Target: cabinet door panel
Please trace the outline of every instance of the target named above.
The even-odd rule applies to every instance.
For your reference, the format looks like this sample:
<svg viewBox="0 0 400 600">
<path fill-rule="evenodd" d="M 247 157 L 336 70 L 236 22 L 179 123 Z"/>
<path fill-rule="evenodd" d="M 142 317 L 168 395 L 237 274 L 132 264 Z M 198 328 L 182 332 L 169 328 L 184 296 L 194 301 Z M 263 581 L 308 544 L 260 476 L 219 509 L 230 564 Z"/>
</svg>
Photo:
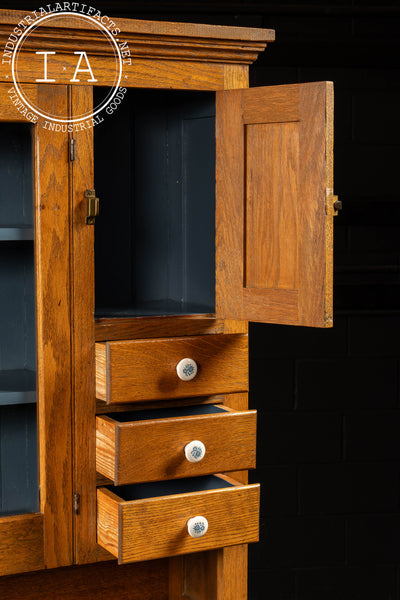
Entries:
<svg viewBox="0 0 400 600">
<path fill-rule="evenodd" d="M 70 255 L 68 134 L 47 129 L 40 124 L 31 124 L 13 105 L 8 94 L 9 84 L 0 84 L 0 111 L 2 170 L 0 200 L 0 227 L 1 231 L 0 266 L 1 343 L 0 356 L 0 575 L 72 564 L 72 533 L 71 407 L 69 259 Z M 49 113 L 59 110 L 68 111 L 67 86 L 26 86 L 30 97 Z M 28 128 L 28 137 L 22 134 Z"/>
<path fill-rule="evenodd" d="M 327 327 L 332 325 L 332 293 L 333 161 L 333 85 L 327 82 L 217 92 L 217 135 L 216 288 L 216 311 L 218 317 L 285 324 Z"/>
</svg>

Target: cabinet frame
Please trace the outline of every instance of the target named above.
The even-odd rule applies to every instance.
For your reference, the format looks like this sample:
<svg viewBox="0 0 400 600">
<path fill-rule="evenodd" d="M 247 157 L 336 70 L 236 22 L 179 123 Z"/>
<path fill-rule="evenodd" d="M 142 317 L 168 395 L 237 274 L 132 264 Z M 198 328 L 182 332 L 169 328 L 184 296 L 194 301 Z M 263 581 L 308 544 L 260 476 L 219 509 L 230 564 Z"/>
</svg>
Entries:
<svg viewBox="0 0 400 600">
<path fill-rule="evenodd" d="M 112 558 L 96 542 L 95 397 L 94 342 L 160 336 L 159 318 L 137 319 L 94 320 L 93 228 L 85 224 L 84 190 L 93 188 L 93 130 L 76 131 L 76 159 L 69 162 L 69 135 L 51 132 L 35 126 L 35 174 L 37 178 L 35 206 L 35 221 L 37 244 L 37 342 L 38 354 L 41 514 L 0 519 L 0 558 L 8 554 L 8 573 L 68 565 L 73 563 L 84 564 Z M 248 67 L 275 36 L 271 30 L 127 20 L 119 18 L 118 23 L 133 51 L 131 64 L 126 66 L 123 86 L 154 89 L 207 90 L 217 92 L 248 89 Z M 247 547 L 242 545 L 169 560 L 169 598 L 195 597 L 204 600 L 237 600 L 247 597 Z M 219 333 L 247 333 L 247 321 L 235 321 L 246 316 L 218 314 L 162 318 L 163 335 L 191 335 Z M 38 93 L 49 102 L 67 103 L 69 112 L 88 110 L 92 104 L 92 87 L 84 84 L 70 85 L 66 74 L 55 86 L 39 85 Z M 57 49 L 57 38 L 71 37 L 74 49 L 85 46 L 87 35 L 85 29 L 66 24 L 47 28 L 48 36 L 36 39 L 42 49 Z M 37 553 L 34 566 L 27 560 L 17 567 L 13 555 L 21 528 L 26 530 L 26 544 Z M 0 39 L 5 43 L 13 26 L 26 16 L 24 11 L 0 10 Z M 100 54 L 96 57 L 101 70 L 98 85 L 110 84 L 111 55 Z M 238 410 L 246 410 L 248 405 L 247 393 L 237 393 L 219 400 Z M 0 104 L 1 119 L 23 120 L 2 92 Z M 0 64 L 0 82 L 4 82 L 4 90 L 9 89 L 7 64 Z M 245 484 L 248 480 L 245 471 L 231 475 Z M 27 71 L 32 63 L 28 52 L 25 56 Z"/>
</svg>

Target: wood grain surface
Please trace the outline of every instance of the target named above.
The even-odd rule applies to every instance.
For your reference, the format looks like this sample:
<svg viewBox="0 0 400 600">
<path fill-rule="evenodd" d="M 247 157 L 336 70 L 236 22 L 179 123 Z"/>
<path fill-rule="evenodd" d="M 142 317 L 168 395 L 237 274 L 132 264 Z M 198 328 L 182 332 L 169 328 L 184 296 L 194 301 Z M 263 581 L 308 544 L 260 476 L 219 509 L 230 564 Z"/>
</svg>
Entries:
<svg viewBox="0 0 400 600">
<path fill-rule="evenodd" d="M 124 66 L 122 78 L 120 82 L 121 87 L 166 89 L 221 90 L 225 88 L 225 73 L 223 64 L 204 62 L 154 59 L 150 60 L 137 58 L 132 60 L 131 64 Z M 75 87 L 88 86 L 88 79 L 82 79 L 76 82 L 71 82 L 77 62 L 76 57 L 57 53 L 55 57 L 48 60 L 49 69 L 48 76 L 56 79 L 56 84 L 71 85 Z M 38 78 L 43 77 L 43 65 L 38 62 L 38 57 L 26 52 L 20 53 L 18 76 L 23 86 L 27 88 L 28 100 L 34 101 L 29 92 L 30 86 Z M 115 68 L 115 62 L 113 56 L 108 59 L 102 56 L 91 58 L 91 65 L 96 81 L 96 85 L 107 86 L 114 86 L 117 82 L 119 73 Z M 11 80 L 11 66 L 0 62 L 0 81 Z M 13 112 L 17 112 L 12 106 L 10 102 Z M 62 116 L 67 117 L 66 112 Z"/>
<path fill-rule="evenodd" d="M 184 62 L 190 60 L 224 63 L 240 63 L 249 64 L 257 58 L 258 53 L 264 49 L 267 43 L 275 40 L 274 30 L 184 23 L 144 21 L 123 19 L 110 20 L 121 32 L 121 44 L 126 43 L 125 52 L 130 51 L 123 57 L 128 64 L 129 59 L 141 57 L 148 59 L 169 58 Z M 24 44 L 24 50 L 31 51 L 35 49 L 47 50 L 56 48 L 62 53 L 72 52 L 78 48 L 84 48 L 91 58 L 102 55 L 109 55 L 113 58 L 114 45 L 106 38 L 100 27 L 91 24 L 87 19 L 53 15 L 30 33 Z M 4 46 L 14 25 L 23 20 L 26 15 L 23 11 L 4 10 L 0 11 L 0 41 Z"/>
<path fill-rule="evenodd" d="M 70 565 L 73 559 L 72 544 L 72 446 L 71 383 L 70 258 L 70 225 L 68 139 L 67 134 L 53 132 L 36 125 L 34 132 L 36 194 L 35 199 L 35 222 L 36 242 L 35 246 L 36 286 L 38 408 L 40 468 L 40 504 L 44 517 L 44 544 L 46 567 Z M 66 86 L 38 85 L 38 99 L 49 112 L 68 111 L 68 96 Z"/>
<path fill-rule="evenodd" d="M 246 192 L 247 202 L 246 218 L 245 287 L 264 289 L 297 289 L 298 262 L 297 249 L 298 226 L 297 219 L 298 194 L 297 196 L 298 151 L 299 143 L 296 123 L 273 123 L 265 124 L 248 124 L 246 140 L 248 161 L 247 166 L 248 172 Z M 276 156 L 280 157 L 279 165 L 280 173 L 276 174 Z M 264 165 L 264 169 L 259 168 L 260 163 Z"/>
<path fill-rule="evenodd" d="M 219 558 L 220 550 L 212 550 L 199 553 L 188 554 L 180 559 L 183 560 L 183 566 L 182 581 L 184 593 L 187 598 L 196 598 L 196 600 L 205 600 L 209 599 L 216 600 L 222 600 L 223 596 L 218 596 L 219 579 L 218 572 Z"/>
<path fill-rule="evenodd" d="M 187 38 L 212 38 L 217 41 L 226 39 L 242 41 L 273 41 L 275 37 L 273 30 L 248 27 L 240 27 L 190 23 L 128 19 L 118 18 L 118 25 L 123 32 L 139 34 L 149 36 L 175 36 Z M 71 29 L 76 29 L 77 33 L 82 30 L 82 38 L 86 37 L 88 28 L 87 21 L 82 20 L 80 23 L 72 19 L 68 20 L 64 18 L 57 19 L 57 26 L 60 30 Z M 26 15 L 26 11 L 20 10 L 0 9 L 0 23 L 5 24 L 15 24 L 18 20 L 22 20 Z M 43 27 L 51 30 L 54 25 L 48 22 Z"/>
<path fill-rule="evenodd" d="M 226 408 L 228 406 L 232 409 L 239 411 L 247 411 L 249 407 L 248 393 L 238 393 L 236 394 L 225 395 L 224 398 L 223 403 Z M 229 476 L 238 481 L 245 484 L 248 483 L 248 470 L 241 470 L 239 471 L 230 472 Z"/>
<path fill-rule="evenodd" d="M 29 514 L 4 517 L 0 517 L 0 575 L 5 575 L 16 573 L 41 569 L 44 567 L 43 523 L 43 515 L 39 514 Z M 4 577 L 0 577 L 0 588 L 2 579 Z"/>
<path fill-rule="evenodd" d="M 15 89 L 11 82 L 9 82 L 0 84 L 0 122 L 21 122 L 28 123 L 26 116 L 17 110 L 12 101 L 15 99 L 15 92 L 11 91 Z M 24 88 L 29 94 L 33 101 L 37 100 L 38 89 L 35 83 Z"/>
<path fill-rule="evenodd" d="M 128 562 L 171 556 L 255 541 L 258 539 L 259 485 L 243 486 L 234 487 L 138 500 L 129 502 L 119 501 L 116 495 L 104 488 L 98 488 L 98 542 L 117 557 L 120 564 Z M 186 525 L 189 518 L 199 514 L 205 515 L 209 522 L 209 529 L 202 538 L 191 538 L 188 534 Z M 115 551 L 118 542 L 118 552 Z M 116 516 L 118 510 L 118 520 Z"/>
<path fill-rule="evenodd" d="M 217 472 L 255 468 L 256 411 L 237 412 L 228 410 L 227 412 L 189 417 L 166 418 L 126 423 L 120 423 L 106 416 L 96 418 L 96 463 L 98 471 L 112 480 L 117 485 L 148 481 L 153 481 L 210 474 Z M 190 463 L 184 456 L 184 446 L 193 440 L 201 440 L 207 449 L 204 457 L 199 463 Z"/>
<path fill-rule="evenodd" d="M 102 343 L 96 343 L 96 395 L 98 399 L 111 403 L 115 402 L 120 403 L 155 399 L 203 396 L 211 394 L 247 391 L 248 379 L 247 336 L 241 334 L 221 335 L 214 335 L 180 338 L 173 338 Z M 198 373 L 192 381 L 181 381 L 176 374 L 176 366 L 182 358 L 193 358 L 198 365 Z"/>
<path fill-rule="evenodd" d="M 327 189 L 332 194 L 332 150 L 332 85 L 328 82 L 217 92 L 216 257 L 216 314 L 218 318 L 241 318 L 254 321 L 325 327 L 332 326 L 332 208 L 327 201 Z"/>
<path fill-rule="evenodd" d="M 183 588 L 186 598 L 200 600 L 243 600 L 247 598 L 247 545 L 236 545 L 229 547 L 201 553 L 191 554 L 182 558 L 183 562 Z M 173 596 L 171 600 L 176 600 Z"/>
<path fill-rule="evenodd" d="M 76 563 L 94 562 L 98 557 L 96 538 L 96 497 L 95 493 L 96 475 L 94 466 L 95 458 L 95 431 L 94 422 L 95 406 L 94 333 L 94 274 L 93 270 L 94 252 L 94 227 L 85 224 L 86 208 L 85 190 L 94 188 L 93 141 L 93 129 L 74 132 L 76 153 L 74 161 L 70 163 L 72 216 L 71 223 L 72 264 L 71 273 L 71 288 L 73 379 L 74 442 L 73 457 L 73 494 L 79 494 L 80 499 L 78 514 L 74 514 L 74 550 Z M 92 107 L 92 87 L 70 87 L 70 114 L 80 114 L 90 111 Z"/>
<path fill-rule="evenodd" d="M 241 600 L 247 598 L 248 553 L 247 549 L 247 545 L 238 545 L 222 549 L 218 551 L 217 569 L 217 592 L 216 596 L 217 600 Z"/>
<path fill-rule="evenodd" d="M 107 318 L 96 319 L 95 328 L 96 341 L 118 341 L 123 340 L 153 338 L 190 335 L 203 335 L 224 332 L 224 321 L 203 316 L 191 315 L 190 316 L 164 317 L 158 317 L 146 318 L 142 317 L 124 318 Z"/>
<path fill-rule="evenodd" d="M 114 556 L 118 557 L 119 553 L 119 543 L 120 531 L 119 526 L 120 516 L 120 512 L 119 508 L 120 500 L 116 495 L 103 488 L 97 489 L 97 537 L 98 543 Z"/>
<path fill-rule="evenodd" d="M 69 567 L 48 570 L 16 576 L 0 577 L 0 597 L 4 600 L 112 600 L 170 600 L 168 594 L 168 561 L 158 560 L 151 562 L 120 566 L 114 561 L 90 565 Z"/>
<path fill-rule="evenodd" d="M 118 26 L 121 30 L 120 45 L 124 51 L 122 85 L 134 87 L 216 90 L 238 88 L 238 82 L 248 79 L 248 65 L 254 62 L 267 43 L 274 41 L 274 30 L 181 23 L 141 21 L 118 19 Z M 25 38 L 23 48 L 18 54 L 18 81 L 30 84 L 43 75 L 42 57 L 34 55 L 36 50 L 57 51 L 57 55 L 52 55 L 48 61 L 48 77 L 56 79 L 58 84 L 70 84 L 76 65 L 76 57 L 72 54 L 79 48 L 88 53 L 97 85 L 114 85 L 119 67 L 114 57 L 115 49 L 114 45 L 97 26 L 90 26 L 88 20 L 53 16 L 35 29 Z M 14 25 L 26 16 L 23 11 L 0 10 L 0 42 L 5 45 Z M 10 80 L 11 67 L 6 56 L 0 65 L 0 81 Z M 243 71 L 233 70 L 227 73 L 226 65 L 236 67 L 243 67 Z M 89 82 L 82 80 L 72 85 L 84 85 Z"/>
<path fill-rule="evenodd" d="M 235 321 L 219 320 L 207 315 L 183 315 L 181 316 L 174 316 L 119 318 L 106 318 L 96 319 L 95 324 L 95 331 L 96 341 L 116 341 L 134 339 L 140 339 L 166 337 L 174 337 L 212 334 L 219 333 L 248 333 L 247 323 L 244 321 Z"/>
</svg>

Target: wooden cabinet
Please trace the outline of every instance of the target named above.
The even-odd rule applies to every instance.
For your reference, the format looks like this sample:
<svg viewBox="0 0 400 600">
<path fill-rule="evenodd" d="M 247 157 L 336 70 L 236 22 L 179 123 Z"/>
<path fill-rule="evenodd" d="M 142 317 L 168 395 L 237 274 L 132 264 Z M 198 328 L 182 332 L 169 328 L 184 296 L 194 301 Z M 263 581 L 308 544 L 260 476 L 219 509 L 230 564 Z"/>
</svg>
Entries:
<svg viewBox="0 0 400 600">
<path fill-rule="evenodd" d="M 333 125 L 333 91 L 330 82 L 248 89 L 248 66 L 274 36 L 273 31 L 122 20 L 120 25 L 131 51 L 123 72 L 122 101 L 115 112 L 94 126 L 56 127 L 42 120 L 32 125 L 10 99 L 9 66 L 3 61 L 0 72 L 0 154 L 8 174 L 0 194 L 0 276 L 10 288 L 0 299 L 4 320 L 0 320 L 0 418 L 2 499 L 7 488 L 7 468 L 17 464 L 11 454 L 21 435 L 16 428 L 11 441 L 4 436 L 3 417 L 25 426 L 25 476 L 18 493 L 28 505 L 17 504 L 0 517 L 0 574 L 6 574 L 79 564 L 90 579 L 96 562 L 117 559 L 122 563 L 162 559 L 142 567 L 165 590 L 162 599 L 240 600 L 246 597 L 247 543 L 257 540 L 259 488 L 248 484 L 246 470 L 255 466 L 255 412 L 248 410 L 247 323 L 253 321 L 327 327 L 332 325 Z M 101 48 L 101 33 L 66 17 L 43 25 L 20 52 L 24 89 L 32 104 L 68 119 L 91 112 L 111 82 L 112 53 Z M 88 55 L 96 72 L 96 82 L 74 81 L 67 74 L 75 48 L 85 49 L 89 38 Z M 35 82 L 35 49 L 59 53 L 56 84 Z M 95 188 L 100 198 L 100 212 L 95 225 L 87 223 L 87 191 Z M 0 35 L 7 39 L 8 29 L 25 15 L 16 11 L 0 11 Z M 187 523 L 204 512 L 209 529 L 197 538 L 188 534 Z M 118 567 L 105 569 L 110 597 L 118 596 Z M 137 598 L 148 598 L 151 584 L 138 578 Z M 195 461 L 185 458 L 185 449 L 194 441 Z M 24 492 L 26 469 L 31 471 L 29 495 Z M 19 219 L 14 196 L 23 202 Z"/>
</svg>

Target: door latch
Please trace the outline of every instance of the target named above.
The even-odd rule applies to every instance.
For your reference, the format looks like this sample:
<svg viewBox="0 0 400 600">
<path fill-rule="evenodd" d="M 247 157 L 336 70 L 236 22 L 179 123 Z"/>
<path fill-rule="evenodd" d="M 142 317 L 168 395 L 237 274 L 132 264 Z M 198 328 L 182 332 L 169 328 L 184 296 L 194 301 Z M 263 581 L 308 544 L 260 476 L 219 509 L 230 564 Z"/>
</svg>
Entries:
<svg viewBox="0 0 400 600">
<path fill-rule="evenodd" d="M 333 216 L 337 216 L 339 210 L 342 210 L 342 201 L 339 200 L 337 195 L 332 195 L 333 209 L 334 209 L 333 214 Z"/>
<path fill-rule="evenodd" d="M 95 219 L 99 213 L 99 199 L 96 195 L 94 189 L 88 189 L 84 192 L 86 199 L 86 224 L 90 225 L 94 225 Z"/>
</svg>

